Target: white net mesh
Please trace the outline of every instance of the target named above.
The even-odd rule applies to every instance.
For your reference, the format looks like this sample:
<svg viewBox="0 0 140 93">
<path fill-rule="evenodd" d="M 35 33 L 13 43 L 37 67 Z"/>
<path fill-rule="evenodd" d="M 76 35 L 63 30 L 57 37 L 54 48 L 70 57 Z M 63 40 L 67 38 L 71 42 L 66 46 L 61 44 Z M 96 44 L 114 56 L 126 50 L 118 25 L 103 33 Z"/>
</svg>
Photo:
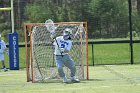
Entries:
<svg viewBox="0 0 140 93">
<path fill-rule="evenodd" d="M 31 41 L 30 46 L 32 50 L 31 53 L 31 59 L 33 59 L 29 61 L 31 61 L 28 67 L 29 67 L 28 72 L 31 73 L 28 77 L 29 78 L 35 82 L 38 81 L 48 81 L 54 79 L 58 80 L 59 78 L 60 80 L 55 62 L 54 48 L 52 40 L 50 36 L 50 33 L 44 25 L 43 27 L 43 24 L 39 26 L 38 24 L 34 24 L 34 25 L 31 36 L 30 43 Z M 86 44 L 87 39 L 86 35 L 87 31 L 85 30 L 84 23 L 55 23 L 56 28 L 57 27 L 55 31 L 57 37 L 63 34 L 63 31 L 67 28 L 71 29 L 74 38 L 73 39 L 73 45 L 71 50 L 69 54 L 71 55 L 73 59 L 76 64 L 76 78 L 81 79 L 86 79 L 87 77 L 87 71 L 86 67 L 87 63 L 87 48 Z M 66 77 L 70 77 L 70 72 L 68 68 L 64 66 L 63 68 L 65 73 L 68 76 Z M 28 61 L 27 63 L 29 63 Z"/>
</svg>

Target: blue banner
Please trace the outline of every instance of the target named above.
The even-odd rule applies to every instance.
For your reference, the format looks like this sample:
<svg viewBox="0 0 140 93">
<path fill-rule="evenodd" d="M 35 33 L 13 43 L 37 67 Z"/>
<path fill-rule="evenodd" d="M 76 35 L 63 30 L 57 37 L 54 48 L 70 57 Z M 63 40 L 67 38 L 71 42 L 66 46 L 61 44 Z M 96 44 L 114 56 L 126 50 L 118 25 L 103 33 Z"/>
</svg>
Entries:
<svg viewBox="0 0 140 93">
<path fill-rule="evenodd" d="M 19 53 L 18 40 L 18 35 L 15 31 L 14 33 L 10 33 L 8 34 L 9 44 L 9 58 L 10 70 L 19 70 Z"/>
</svg>

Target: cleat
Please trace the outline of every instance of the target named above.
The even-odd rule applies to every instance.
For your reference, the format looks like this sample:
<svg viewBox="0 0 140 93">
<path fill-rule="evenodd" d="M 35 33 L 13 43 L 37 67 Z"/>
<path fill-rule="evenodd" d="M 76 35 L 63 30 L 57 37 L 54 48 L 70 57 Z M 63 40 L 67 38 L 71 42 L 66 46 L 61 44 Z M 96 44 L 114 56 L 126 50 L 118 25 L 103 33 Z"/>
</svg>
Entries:
<svg viewBox="0 0 140 93">
<path fill-rule="evenodd" d="M 67 84 L 68 82 L 69 81 L 64 81 L 62 82 Z"/>
<path fill-rule="evenodd" d="M 8 71 L 5 67 L 4 69 L 4 72 Z"/>
<path fill-rule="evenodd" d="M 68 83 L 66 75 L 63 79 L 63 83 Z"/>
<path fill-rule="evenodd" d="M 74 83 L 79 83 L 81 81 L 77 79 L 73 79 L 73 80 L 70 81 Z"/>
<path fill-rule="evenodd" d="M 9 70 L 4 70 L 4 72 L 8 71 Z"/>
</svg>

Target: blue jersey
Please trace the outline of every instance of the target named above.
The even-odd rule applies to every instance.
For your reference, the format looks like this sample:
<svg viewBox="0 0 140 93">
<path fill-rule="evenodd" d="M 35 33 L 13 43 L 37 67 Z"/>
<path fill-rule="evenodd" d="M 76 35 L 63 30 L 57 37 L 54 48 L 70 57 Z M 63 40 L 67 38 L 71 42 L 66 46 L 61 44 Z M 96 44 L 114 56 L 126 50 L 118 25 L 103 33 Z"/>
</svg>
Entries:
<svg viewBox="0 0 140 93">
<path fill-rule="evenodd" d="M 70 40 L 64 40 L 63 36 L 58 36 L 60 37 L 57 37 L 54 43 L 55 47 L 55 53 L 53 54 L 57 55 L 61 55 L 60 49 L 58 48 L 64 48 L 66 50 L 70 51 L 70 50 L 72 46 L 72 41 Z M 66 53 L 62 53 L 62 55 L 68 54 Z M 57 41 L 57 42 L 56 43 L 56 41 Z M 58 45 L 57 46 L 57 44 L 58 44 Z"/>
</svg>

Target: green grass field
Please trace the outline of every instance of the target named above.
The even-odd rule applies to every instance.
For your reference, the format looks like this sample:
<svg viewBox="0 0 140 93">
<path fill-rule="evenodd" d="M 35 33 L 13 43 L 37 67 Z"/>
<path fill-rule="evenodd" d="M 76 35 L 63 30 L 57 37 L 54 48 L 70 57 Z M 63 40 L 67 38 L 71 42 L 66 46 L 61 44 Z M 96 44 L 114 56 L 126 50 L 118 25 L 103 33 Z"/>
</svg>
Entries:
<svg viewBox="0 0 140 93">
<path fill-rule="evenodd" d="M 95 44 L 94 47 L 94 64 L 126 64 L 130 63 L 130 48 L 129 44 Z M 133 51 L 134 63 L 140 63 L 140 55 L 139 57 L 140 51 L 140 44 L 137 43 L 133 45 Z M 89 51 L 88 56 L 89 54 L 88 59 L 90 60 L 88 60 L 90 65 L 92 65 L 92 47 L 93 46 L 89 45 Z"/>
<path fill-rule="evenodd" d="M 81 83 L 75 83 L 65 84 L 61 82 L 45 83 L 36 83 L 26 82 L 26 72 L 24 69 L 17 71 L 13 71 L 3 72 L 3 70 L 0 70 L 0 93 L 139 93 L 140 89 L 140 75 L 139 70 L 140 72 L 140 65 L 103 65 L 101 66 L 90 66 L 89 69 L 89 80 L 85 80 L 80 82 Z"/>
</svg>

